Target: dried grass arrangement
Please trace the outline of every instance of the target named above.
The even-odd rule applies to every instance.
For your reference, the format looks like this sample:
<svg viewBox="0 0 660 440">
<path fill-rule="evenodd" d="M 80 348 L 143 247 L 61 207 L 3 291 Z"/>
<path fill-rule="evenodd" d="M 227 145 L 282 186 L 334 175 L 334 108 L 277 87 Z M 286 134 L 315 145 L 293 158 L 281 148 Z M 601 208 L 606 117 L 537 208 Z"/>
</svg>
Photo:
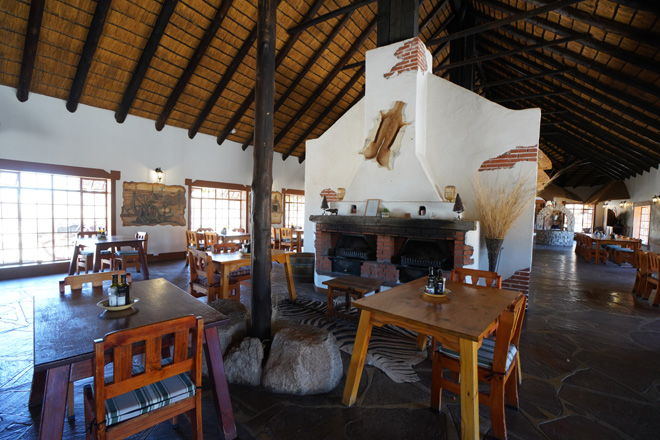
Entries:
<svg viewBox="0 0 660 440">
<path fill-rule="evenodd" d="M 504 239 L 525 208 L 536 197 L 536 187 L 529 175 L 521 175 L 514 184 L 505 184 L 499 181 L 498 174 L 492 178 L 480 179 L 478 172 L 472 185 L 475 196 L 475 203 L 486 238 Z"/>
</svg>

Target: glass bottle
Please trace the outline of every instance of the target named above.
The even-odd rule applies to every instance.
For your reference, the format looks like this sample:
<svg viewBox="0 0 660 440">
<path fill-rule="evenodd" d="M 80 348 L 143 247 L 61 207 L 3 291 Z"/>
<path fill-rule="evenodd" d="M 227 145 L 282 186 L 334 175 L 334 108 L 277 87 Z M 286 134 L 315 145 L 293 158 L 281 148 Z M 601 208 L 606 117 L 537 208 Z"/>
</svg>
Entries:
<svg viewBox="0 0 660 440">
<path fill-rule="evenodd" d="M 429 272 L 427 281 L 426 292 L 431 294 L 435 293 L 436 278 L 435 269 L 435 268 L 431 266 L 429 268 Z"/>
<path fill-rule="evenodd" d="M 121 281 L 119 285 L 118 294 L 118 305 L 126 305 L 131 303 L 129 292 L 129 287 L 126 280 L 126 274 L 121 274 Z"/>
<path fill-rule="evenodd" d="M 118 287 L 119 289 L 118 275 L 113 273 L 112 278 L 112 282 L 108 290 L 109 298 L 109 303 L 108 301 L 109 306 L 113 307 L 117 306 L 118 298 Z"/>
</svg>

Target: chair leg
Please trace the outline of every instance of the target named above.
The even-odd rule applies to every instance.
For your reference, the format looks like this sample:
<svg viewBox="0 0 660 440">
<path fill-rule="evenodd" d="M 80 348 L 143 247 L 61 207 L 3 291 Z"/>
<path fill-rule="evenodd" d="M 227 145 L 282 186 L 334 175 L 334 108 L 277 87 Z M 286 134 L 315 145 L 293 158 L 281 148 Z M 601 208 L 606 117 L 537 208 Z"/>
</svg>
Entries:
<svg viewBox="0 0 660 440">
<path fill-rule="evenodd" d="M 503 375 L 496 375 L 491 382 L 490 387 L 490 414 L 492 426 L 493 436 L 502 440 L 506 440 L 506 431 L 504 405 L 504 388 Z M 514 379 L 513 383 L 516 383 Z"/>
<path fill-rule="evenodd" d="M 439 354 L 434 351 L 432 355 L 432 374 L 431 393 L 431 397 L 430 408 L 435 411 L 440 412 L 441 408 L 442 386 L 441 382 L 442 378 L 443 369 Z M 431 347 L 435 351 L 435 345 Z"/>
<path fill-rule="evenodd" d="M 196 398 L 196 406 L 193 411 L 192 417 L 190 418 L 193 432 L 193 438 L 199 440 L 203 440 L 202 415 L 202 410 L 201 393 L 197 393 Z"/>
<path fill-rule="evenodd" d="M 69 421 L 70 421 L 74 420 L 75 416 L 74 405 L 74 390 L 73 383 L 69 381 L 67 392 L 67 416 Z"/>
<path fill-rule="evenodd" d="M 505 390 L 506 401 L 509 406 L 518 409 L 519 405 L 518 388 L 519 380 L 518 369 L 519 365 L 515 366 L 506 383 L 504 384 Z"/>
</svg>

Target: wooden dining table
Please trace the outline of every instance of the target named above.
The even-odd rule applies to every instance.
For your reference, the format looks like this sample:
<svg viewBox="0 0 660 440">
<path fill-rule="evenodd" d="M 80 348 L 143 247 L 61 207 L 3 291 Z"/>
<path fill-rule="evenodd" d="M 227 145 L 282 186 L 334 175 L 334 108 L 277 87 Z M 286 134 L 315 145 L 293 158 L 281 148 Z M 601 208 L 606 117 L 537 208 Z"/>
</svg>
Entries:
<svg viewBox="0 0 660 440">
<path fill-rule="evenodd" d="M 145 280 L 149 280 L 149 271 L 146 256 L 142 244 L 144 240 L 135 237 L 121 236 L 108 236 L 105 238 L 98 238 L 94 237 L 78 238 L 74 247 L 74 252 L 70 264 L 69 275 L 73 275 L 76 271 L 77 259 L 81 249 L 95 247 L 93 272 L 99 272 L 101 267 L 101 251 L 113 248 L 118 248 L 122 246 L 128 246 L 137 248 L 140 262 L 141 270 Z"/>
<path fill-rule="evenodd" d="M 371 296 L 365 297 L 352 302 L 354 306 L 362 310 L 359 322 L 342 400 L 343 405 L 351 406 L 355 403 L 364 365 L 371 333 L 373 326 L 379 327 L 390 324 L 418 332 L 418 342 L 429 335 L 438 339 L 441 343 L 457 348 L 460 353 L 461 403 L 461 425 L 462 439 L 477 440 L 479 436 L 477 361 L 477 352 L 484 338 L 496 328 L 498 317 L 523 293 L 489 287 L 477 286 L 450 281 L 445 286 L 450 291 L 446 298 L 426 298 L 423 292 L 427 277 L 424 277 Z"/>
<path fill-rule="evenodd" d="M 40 439 L 61 439 L 65 415 L 69 378 L 77 380 L 93 376 L 92 361 L 94 354 L 94 340 L 112 331 L 134 328 L 191 314 L 204 318 L 204 348 L 213 392 L 225 438 L 232 439 L 237 435 L 227 384 L 217 326 L 228 322 L 228 318 L 223 314 L 201 302 L 165 279 L 133 282 L 130 288 L 131 297 L 140 300 L 132 308 L 117 312 L 108 312 L 97 306 L 97 302 L 107 298 L 107 287 L 87 287 L 62 294 L 46 296 L 34 295 L 34 370 L 29 405 L 41 405 Z"/>
<path fill-rule="evenodd" d="M 615 245 L 632 249 L 636 253 L 639 249 L 641 245 L 641 239 L 622 238 L 618 238 L 609 236 L 598 236 L 595 234 L 578 233 L 583 235 L 592 239 L 596 246 L 596 255 L 599 255 L 600 250 L 601 246 L 608 245 L 608 244 Z M 595 257 L 595 263 L 598 264 L 599 263 L 599 259 Z"/>
<path fill-rule="evenodd" d="M 251 255 L 239 251 L 231 253 L 211 253 L 215 269 L 221 274 L 221 298 L 225 299 L 229 298 L 229 276 L 230 272 L 251 265 Z M 289 297 L 292 301 L 296 299 L 295 285 L 293 279 L 290 260 L 289 256 L 294 253 L 277 249 L 271 249 L 271 260 L 274 262 L 282 263 L 284 266 Z"/>
</svg>

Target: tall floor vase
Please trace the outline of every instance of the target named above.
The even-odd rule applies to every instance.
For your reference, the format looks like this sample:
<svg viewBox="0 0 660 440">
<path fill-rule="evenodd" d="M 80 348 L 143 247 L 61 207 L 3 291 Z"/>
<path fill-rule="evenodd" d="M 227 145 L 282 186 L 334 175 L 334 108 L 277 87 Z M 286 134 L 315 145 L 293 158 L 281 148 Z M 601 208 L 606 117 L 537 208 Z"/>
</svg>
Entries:
<svg viewBox="0 0 660 440">
<path fill-rule="evenodd" d="M 497 238 L 490 238 L 486 237 L 485 239 L 487 248 L 489 268 L 488 269 L 489 271 L 496 272 L 500 255 L 502 250 L 503 239 Z"/>
</svg>

